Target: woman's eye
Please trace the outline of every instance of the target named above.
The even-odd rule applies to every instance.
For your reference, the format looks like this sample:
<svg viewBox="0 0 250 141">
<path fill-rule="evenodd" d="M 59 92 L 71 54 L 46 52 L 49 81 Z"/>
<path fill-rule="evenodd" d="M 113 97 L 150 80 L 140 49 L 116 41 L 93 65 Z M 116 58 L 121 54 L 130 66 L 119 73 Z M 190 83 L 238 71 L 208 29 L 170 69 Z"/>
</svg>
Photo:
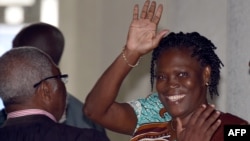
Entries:
<svg viewBox="0 0 250 141">
<path fill-rule="evenodd" d="M 166 80 L 168 78 L 164 75 L 155 75 L 155 78 L 158 80 Z"/>
<path fill-rule="evenodd" d="M 188 73 L 186 72 L 182 72 L 178 74 L 178 76 L 183 77 L 187 77 L 188 75 Z"/>
</svg>

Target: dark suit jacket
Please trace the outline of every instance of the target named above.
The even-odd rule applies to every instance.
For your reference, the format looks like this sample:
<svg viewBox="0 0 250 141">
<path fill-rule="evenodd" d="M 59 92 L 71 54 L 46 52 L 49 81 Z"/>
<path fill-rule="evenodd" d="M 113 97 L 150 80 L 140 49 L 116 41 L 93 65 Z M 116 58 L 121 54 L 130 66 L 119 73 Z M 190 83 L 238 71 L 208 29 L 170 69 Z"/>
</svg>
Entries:
<svg viewBox="0 0 250 141">
<path fill-rule="evenodd" d="M 67 125 L 68 125 L 80 128 L 91 128 L 96 129 L 106 134 L 106 132 L 104 128 L 98 124 L 89 119 L 82 111 L 83 105 L 83 103 L 75 97 L 69 93 L 67 93 L 67 104 L 66 115 L 66 119 L 63 123 Z M 6 119 L 7 115 L 8 114 L 6 114 L 4 109 L 0 110 L 0 128 Z"/>
<path fill-rule="evenodd" d="M 98 131 L 94 129 L 83 129 L 66 125 L 62 124 L 56 123 L 54 121 L 47 117 L 43 115 L 32 115 L 30 116 L 25 116 L 16 118 L 8 119 L 0 129 L 0 140 L 3 141 L 109 141 L 109 140 L 105 134 Z"/>
<path fill-rule="evenodd" d="M 6 114 L 4 109 L 1 109 L 0 112 L 0 128 L 6 119 L 7 115 L 8 114 Z"/>
</svg>

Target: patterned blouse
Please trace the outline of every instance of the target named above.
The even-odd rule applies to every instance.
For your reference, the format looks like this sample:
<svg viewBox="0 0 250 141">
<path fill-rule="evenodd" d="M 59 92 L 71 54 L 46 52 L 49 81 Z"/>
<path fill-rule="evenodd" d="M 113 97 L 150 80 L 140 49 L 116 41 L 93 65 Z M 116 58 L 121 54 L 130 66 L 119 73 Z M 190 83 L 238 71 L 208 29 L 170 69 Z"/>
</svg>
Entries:
<svg viewBox="0 0 250 141">
<path fill-rule="evenodd" d="M 164 107 L 159 99 L 157 92 L 152 94 L 150 94 L 147 98 L 135 100 L 128 103 L 133 107 L 133 108 L 137 116 L 138 121 L 137 124 L 133 137 L 132 136 L 131 141 L 150 141 L 155 140 L 160 141 L 164 141 L 175 140 L 172 138 L 175 138 L 175 133 L 173 129 L 172 129 L 170 125 L 171 117 L 164 109 Z"/>
</svg>

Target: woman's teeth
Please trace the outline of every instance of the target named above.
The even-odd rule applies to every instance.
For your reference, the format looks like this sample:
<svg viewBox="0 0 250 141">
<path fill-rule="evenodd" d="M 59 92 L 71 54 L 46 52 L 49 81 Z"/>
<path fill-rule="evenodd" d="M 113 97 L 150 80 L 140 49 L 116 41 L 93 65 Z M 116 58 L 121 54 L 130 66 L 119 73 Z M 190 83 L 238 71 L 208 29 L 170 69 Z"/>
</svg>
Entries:
<svg viewBox="0 0 250 141">
<path fill-rule="evenodd" d="M 167 97 L 169 100 L 175 102 L 173 101 L 177 101 L 185 97 L 185 95 L 175 95 L 173 96 L 169 96 Z"/>
</svg>

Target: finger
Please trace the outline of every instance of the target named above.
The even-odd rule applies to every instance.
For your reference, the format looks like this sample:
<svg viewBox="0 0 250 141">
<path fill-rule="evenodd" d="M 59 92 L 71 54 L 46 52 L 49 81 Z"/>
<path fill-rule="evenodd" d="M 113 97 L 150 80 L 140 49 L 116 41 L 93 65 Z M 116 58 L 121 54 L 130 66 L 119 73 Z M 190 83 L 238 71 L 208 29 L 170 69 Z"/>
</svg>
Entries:
<svg viewBox="0 0 250 141">
<path fill-rule="evenodd" d="M 213 125 L 218 119 L 220 115 L 220 112 L 218 111 L 214 111 L 204 123 L 202 126 L 202 127 L 204 130 L 208 130 L 212 125 L 213 127 Z"/>
<path fill-rule="evenodd" d="M 215 110 L 215 106 L 213 105 L 208 105 L 206 108 L 198 118 L 198 121 L 197 119 L 196 123 L 198 126 L 202 126 L 209 117 L 211 114 L 212 116 L 212 114 Z"/>
<path fill-rule="evenodd" d="M 147 1 L 146 0 L 142 9 L 142 11 L 140 17 L 140 18 L 144 18 L 142 19 L 146 18 L 147 14 L 147 12 L 149 5 L 150 1 L 148 0 Z"/>
<path fill-rule="evenodd" d="M 155 47 L 156 46 L 157 46 L 162 38 L 168 34 L 169 32 L 170 31 L 166 29 L 161 31 L 156 35 L 156 36 L 153 42 L 155 43 L 153 43 Z"/>
<path fill-rule="evenodd" d="M 158 24 L 161 18 L 161 17 L 163 10 L 163 6 L 164 5 L 160 4 L 157 9 L 155 15 L 152 20 L 152 22 L 155 22 L 153 23 Z"/>
<path fill-rule="evenodd" d="M 154 0 L 151 4 L 149 9 L 147 13 L 147 19 L 151 19 L 150 20 L 153 18 L 156 6 L 156 2 Z"/>
<path fill-rule="evenodd" d="M 179 135 L 182 131 L 183 130 L 182 126 L 182 122 L 181 122 L 180 118 L 176 118 L 176 120 L 177 126 L 176 124 L 177 137 L 179 137 Z"/>
<path fill-rule="evenodd" d="M 206 105 L 204 104 L 202 104 L 193 114 L 189 122 L 190 125 L 194 125 L 198 119 L 199 117 L 206 108 Z"/>
<path fill-rule="evenodd" d="M 211 104 L 212 105 L 207 105 L 205 109 L 201 115 L 200 113 L 199 119 L 203 119 L 206 120 L 212 113 L 213 112 L 215 111 L 215 105 Z"/>
<path fill-rule="evenodd" d="M 133 12 L 133 20 L 138 20 L 139 11 L 139 7 L 137 3 L 134 7 Z"/>
<path fill-rule="evenodd" d="M 211 138 L 215 131 L 219 128 L 221 124 L 221 120 L 219 119 L 217 120 L 215 121 L 217 122 L 213 122 L 215 123 L 211 126 L 210 127 L 207 131 L 206 136 Z"/>
</svg>

